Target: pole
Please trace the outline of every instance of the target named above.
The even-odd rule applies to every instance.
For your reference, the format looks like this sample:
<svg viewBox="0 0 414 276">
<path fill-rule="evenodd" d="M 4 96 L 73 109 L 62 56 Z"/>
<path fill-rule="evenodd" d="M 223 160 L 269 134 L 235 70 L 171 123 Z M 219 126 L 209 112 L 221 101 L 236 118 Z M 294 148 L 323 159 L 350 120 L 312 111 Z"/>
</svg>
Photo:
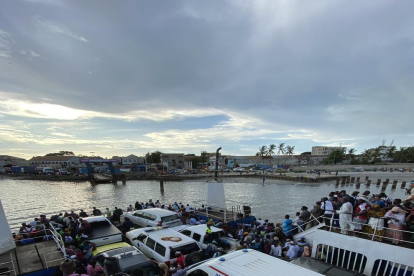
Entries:
<svg viewBox="0 0 414 276">
<path fill-rule="evenodd" d="M 218 178 L 218 168 L 219 156 L 219 152 L 221 149 L 221 147 L 217 149 L 216 152 L 216 157 L 215 172 L 215 179 L 217 182 Z"/>
<path fill-rule="evenodd" d="M 164 193 L 164 185 L 163 180 L 160 180 L 160 189 L 161 193 Z"/>
</svg>

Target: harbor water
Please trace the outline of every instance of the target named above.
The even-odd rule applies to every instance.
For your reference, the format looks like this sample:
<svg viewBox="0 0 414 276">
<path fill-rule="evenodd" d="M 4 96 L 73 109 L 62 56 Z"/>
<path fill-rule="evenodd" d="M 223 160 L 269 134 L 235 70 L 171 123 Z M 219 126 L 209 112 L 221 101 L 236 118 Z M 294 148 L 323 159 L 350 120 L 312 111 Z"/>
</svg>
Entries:
<svg viewBox="0 0 414 276">
<path fill-rule="evenodd" d="M 12 229 L 18 228 L 22 222 L 27 222 L 43 213 L 48 216 L 66 211 L 83 209 L 90 212 L 94 206 L 103 212 L 107 206 L 111 211 L 115 206 L 124 209 L 130 204 L 134 205 L 135 201 L 146 202 L 150 199 L 159 200 L 165 205 L 176 201 L 193 206 L 198 205 L 197 201 L 205 201 L 207 192 L 207 181 L 164 182 L 165 194 L 160 194 L 159 181 L 128 181 L 126 185 L 120 183 L 116 185 L 110 184 L 102 184 L 93 186 L 88 182 L 81 182 L 77 183 L 67 182 L 39 181 L 4 179 L 0 182 L 0 195 L 8 221 Z M 358 190 L 354 184 L 341 186 L 337 186 L 333 183 L 311 184 L 289 183 L 284 182 L 278 183 L 268 183 L 268 181 L 263 185 L 260 179 L 231 179 L 232 183 L 223 182 L 228 208 L 238 203 L 246 204 L 252 206 L 252 214 L 259 218 L 268 219 L 273 222 L 281 222 L 286 214 L 293 216 L 304 205 L 311 209 L 315 202 L 328 195 L 328 192 L 345 189 L 349 195 L 356 190 L 362 192 L 369 189 L 373 194 L 380 193 L 380 186 L 372 185 L 368 188 L 362 185 Z M 405 198 L 405 191 L 399 188 L 391 190 L 390 184 L 385 192 L 393 198 Z"/>
</svg>

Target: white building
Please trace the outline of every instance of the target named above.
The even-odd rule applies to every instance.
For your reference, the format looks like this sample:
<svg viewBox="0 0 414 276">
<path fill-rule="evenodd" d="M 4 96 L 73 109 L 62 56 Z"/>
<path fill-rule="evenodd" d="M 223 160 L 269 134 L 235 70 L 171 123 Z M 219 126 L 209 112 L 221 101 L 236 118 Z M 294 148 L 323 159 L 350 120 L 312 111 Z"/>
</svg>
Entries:
<svg viewBox="0 0 414 276">
<path fill-rule="evenodd" d="M 345 147 L 338 147 L 320 146 L 314 146 L 313 148 L 312 146 L 312 151 L 311 155 L 328 155 L 334 151 L 340 150 L 344 150 L 347 148 Z"/>
<path fill-rule="evenodd" d="M 30 159 L 29 162 L 31 164 L 40 167 L 52 167 L 56 168 L 63 167 L 69 167 L 67 168 L 79 166 L 79 158 L 75 156 L 38 156 Z"/>
<path fill-rule="evenodd" d="M 161 163 L 169 169 L 183 169 L 184 167 L 184 153 L 162 153 L 160 157 L 161 159 Z"/>
</svg>

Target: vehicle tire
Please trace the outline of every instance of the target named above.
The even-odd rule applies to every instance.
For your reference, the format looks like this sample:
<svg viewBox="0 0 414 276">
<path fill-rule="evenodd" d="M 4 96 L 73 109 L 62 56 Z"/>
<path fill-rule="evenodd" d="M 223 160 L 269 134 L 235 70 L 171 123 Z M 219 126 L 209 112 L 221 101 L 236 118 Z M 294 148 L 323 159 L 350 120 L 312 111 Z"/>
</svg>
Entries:
<svg viewBox="0 0 414 276">
<path fill-rule="evenodd" d="M 188 254 L 185 258 L 185 263 L 187 266 L 195 264 L 203 260 L 203 256 L 202 252 L 198 251 Z"/>
</svg>

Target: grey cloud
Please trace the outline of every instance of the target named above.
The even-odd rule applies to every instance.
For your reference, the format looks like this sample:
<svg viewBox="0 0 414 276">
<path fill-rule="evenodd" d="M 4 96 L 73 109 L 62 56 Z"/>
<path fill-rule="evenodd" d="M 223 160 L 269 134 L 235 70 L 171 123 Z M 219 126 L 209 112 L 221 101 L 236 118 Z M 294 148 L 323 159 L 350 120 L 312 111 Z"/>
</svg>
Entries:
<svg viewBox="0 0 414 276">
<path fill-rule="evenodd" d="M 54 103 L 80 109 L 116 113 L 128 111 L 170 107 L 178 109 L 183 107 L 196 109 L 213 107 L 244 113 L 284 129 L 311 129 L 316 135 L 349 138 L 360 136 L 382 136 L 385 132 L 397 135 L 412 133 L 407 128 L 411 120 L 407 113 L 413 101 L 413 77 L 414 18 L 411 13 L 414 8 L 413 1 L 320 1 L 316 2 L 290 1 L 180 1 L 146 2 L 126 1 L 121 5 L 112 1 L 88 2 L 67 2 L 63 5 L 38 6 L 35 2 L 23 3 L 5 2 L 1 21 L 25 51 L 33 51 L 44 58 L 35 64 L 11 55 L 16 61 L 13 67 L 1 64 L 0 69 L 9 71 L 8 77 L 0 77 L 0 90 L 20 93 L 35 101 L 41 98 L 52 98 Z"/>
</svg>

